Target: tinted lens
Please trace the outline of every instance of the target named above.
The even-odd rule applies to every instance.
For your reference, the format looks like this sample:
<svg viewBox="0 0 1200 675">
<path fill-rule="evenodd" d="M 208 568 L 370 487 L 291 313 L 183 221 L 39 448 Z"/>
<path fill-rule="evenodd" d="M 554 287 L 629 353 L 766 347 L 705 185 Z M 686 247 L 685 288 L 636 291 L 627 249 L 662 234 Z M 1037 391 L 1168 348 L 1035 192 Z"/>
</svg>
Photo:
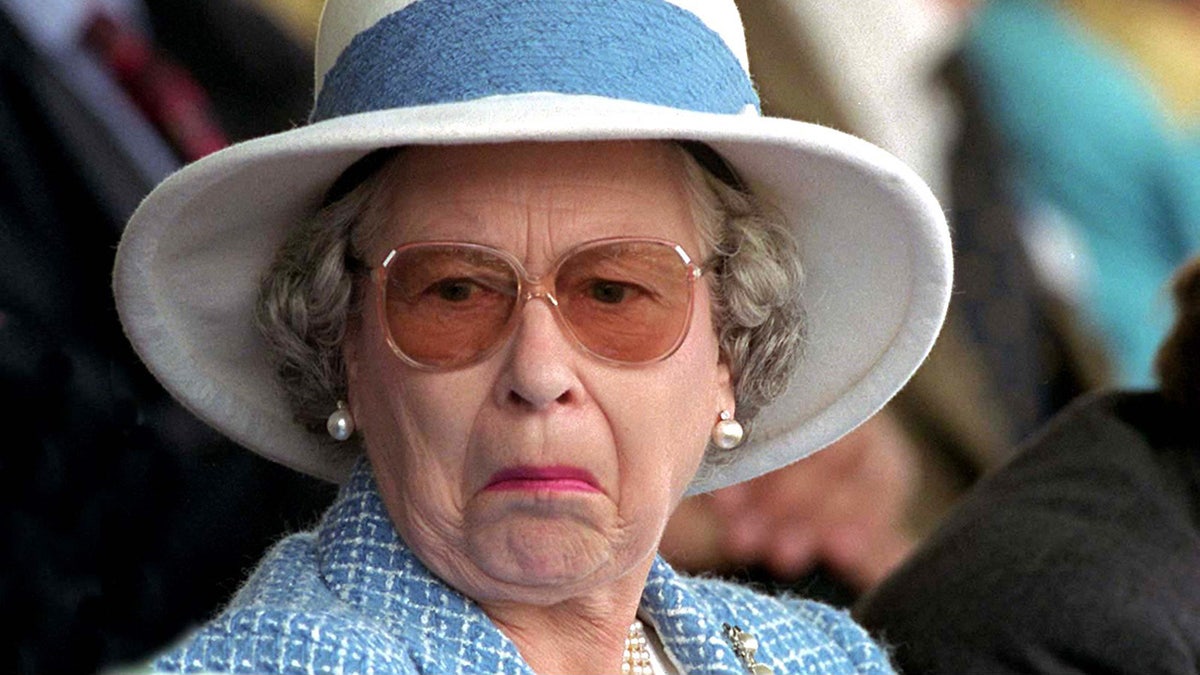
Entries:
<svg viewBox="0 0 1200 675">
<path fill-rule="evenodd" d="M 434 244 L 399 249 L 388 266 L 384 295 L 385 313 L 392 341 L 401 352 L 417 363 L 432 367 L 449 368 L 467 364 L 488 351 L 505 335 L 507 325 L 517 298 L 518 276 L 511 264 L 503 258 L 484 249 L 459 245 Z"/>
<path fill-rule="evenodd" d="M 691 311 L 691 272 L 689 266 L 672 245 L 657 242 L 631 241 L 607 243 L 579 250 L 561 263 L 555 279 L 555 292 L 561 314 L 579 342 L 596 355 L 612 360 L 629 363 L 644 363 L 666 356 L 677 348 L 686 333 Z"/>
</svg>

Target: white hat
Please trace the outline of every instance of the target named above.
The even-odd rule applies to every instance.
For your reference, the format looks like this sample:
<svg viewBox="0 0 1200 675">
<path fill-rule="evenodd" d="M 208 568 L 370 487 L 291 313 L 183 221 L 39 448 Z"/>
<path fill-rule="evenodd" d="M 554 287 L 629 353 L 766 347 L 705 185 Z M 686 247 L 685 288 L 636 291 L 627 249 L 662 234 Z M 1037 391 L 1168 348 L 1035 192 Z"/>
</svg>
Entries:
<svg viewBox="0 0 1200 675">
<path fill-rule="evenodd" d="M 876 412 L 906 382 L 933 344 L 945 314 L 951 283 L 950 243 L 943 213 L 925 184 L 895 157 L 859 139 L 816 125 L 762 117 L 750 78 L 740 17 L 729 0 L 328 0 L 317 43 L 317 96 L 310 125 L 235 145 L 182 169 L 155 189 L 132 217 L 118 250 L 114 281 L 118 309 L 129 338 L 150 369 L 193 413 L 253 451 L 303 472 L 336 481 L 346 477 L 351 459 L 294 422 L 253 319 L 259 281 L 290 229 L 316 212 L 329 185 L 348 167 L 374 149 L 401 145 L 623 139 L 684 139 L 702 142 L 718 152 L 757 195 L 778 207 L 791 222 L 802 250 L 808 337 L 805 355 L 787 391 L 755 419 L 754 436 L 730 464 L 690 486 L 693 494 L 740 482 L 795 461 L 827 445 Z"/>
</svg>

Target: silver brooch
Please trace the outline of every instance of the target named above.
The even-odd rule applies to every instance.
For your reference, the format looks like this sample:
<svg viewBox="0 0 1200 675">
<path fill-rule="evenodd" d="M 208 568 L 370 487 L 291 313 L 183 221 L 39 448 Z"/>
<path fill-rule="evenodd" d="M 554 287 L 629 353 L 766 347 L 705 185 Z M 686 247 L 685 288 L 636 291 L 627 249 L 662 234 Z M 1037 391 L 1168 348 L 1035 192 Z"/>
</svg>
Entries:
<svg viewBox="0 0 1200 675">
<path fill-rule="evenodd" d="M 732 644 L 734 652 L 745 664 L 750 675 L 773 675 L 773 669 L 764 664 L 757 663 L 755 656 L 759 645 L 756 637 L 749 633 L 744 631 L 738 626 L 732 626 L 726 623 L 722 625 L 726 636 Z"/>
</svg>

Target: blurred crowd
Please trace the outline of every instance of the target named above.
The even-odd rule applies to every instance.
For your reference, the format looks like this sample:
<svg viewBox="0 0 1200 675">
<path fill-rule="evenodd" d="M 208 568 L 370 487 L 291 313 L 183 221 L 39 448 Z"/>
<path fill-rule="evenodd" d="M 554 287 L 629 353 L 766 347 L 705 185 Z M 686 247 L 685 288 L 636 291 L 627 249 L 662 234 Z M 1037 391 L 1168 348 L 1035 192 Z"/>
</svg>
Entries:
<svg viewBox="0 0 1200 675">
<path fill-rule="evenodd" d="M 956 290 L 946 327 L 927 364 L 894 402 L 830 450 L 752 482 L 686 501 L 669 527 L 662 553 L 682 569 L 743 577 L 850 606 L 895 571 L 980 479 L 1009 462 L 1023 440 L 1076 397 L 1103 387 L 1151 387 L 1154 355 L 1172 325 L 1171 276 L 1200 250 L 1200 4 L 1189 0 L 740 0 L 752 66 L 767 114 L 821 123 L 864 137 L 902 158 L 924 177 L 946 208 L 955 236 Z M 311 101 L 310 46 L 320 9 L 318 0 L 0 0 L 0 402 L 11 424 L 0 458 L 0 605 L 20 620 L 0 640 L 0 671 L 17 673 L 88 672 L 138 660 L 211 614 L 240 583 L 248 566 L 282 533 L 309 524 L 333 496 L 335 489 L 261 460 L 214 434 L 161 390 L 124 341 L 108 289 L 114 248 L 126 219 L 150 188 L 179 166 L 232 142 L 302 124 Z"/>
</svg>

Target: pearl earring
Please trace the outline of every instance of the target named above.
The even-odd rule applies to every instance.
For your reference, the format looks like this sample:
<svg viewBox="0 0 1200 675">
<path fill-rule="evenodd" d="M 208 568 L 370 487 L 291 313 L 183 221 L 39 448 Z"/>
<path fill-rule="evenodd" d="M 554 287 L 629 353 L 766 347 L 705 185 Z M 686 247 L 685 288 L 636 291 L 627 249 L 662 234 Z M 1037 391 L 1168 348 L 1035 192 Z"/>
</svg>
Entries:
<svg viewBox="0 0 1200 675">
<path fill-rule="evenodd" d="M 720 420 L 714 425 L 711 436 L 713 444 L 726 451 L 734 448 L 741 444 L 745 434 L 744 426 L 736 420 L 728 410 L 724 410 L 719 414 Z"/>
<path fill-rule="evenodd" d="M 337 408 L 328 418 L 326 427 L 329 434 L 335 441 L 342 442 L 348 440 L 355 431 L 355 425 L 353 417 L 345 402 L 338 401 Z"/>
</svg>

